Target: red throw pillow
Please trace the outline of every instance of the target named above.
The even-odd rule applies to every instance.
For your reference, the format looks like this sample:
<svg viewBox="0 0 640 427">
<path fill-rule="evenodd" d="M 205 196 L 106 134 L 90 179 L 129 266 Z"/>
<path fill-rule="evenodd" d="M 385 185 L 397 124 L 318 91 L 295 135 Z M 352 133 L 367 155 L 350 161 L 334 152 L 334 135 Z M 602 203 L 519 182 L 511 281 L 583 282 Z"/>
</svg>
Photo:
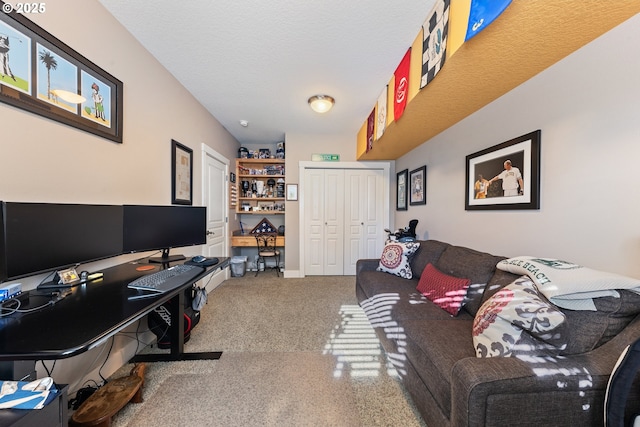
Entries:
<svg viewBox="0 0 640 427">
<path fill-rule="evenodd" d="M 425 268 L 420 278 L 417 288 L 418 291 L 431 301 L 455 317 L 461 308 L 463 299 L 465 298 L 467 290 L 470 284 L 470 279 L 459 278 L 447 275 L 441 272 L 430 263 Z"/>
</svg>

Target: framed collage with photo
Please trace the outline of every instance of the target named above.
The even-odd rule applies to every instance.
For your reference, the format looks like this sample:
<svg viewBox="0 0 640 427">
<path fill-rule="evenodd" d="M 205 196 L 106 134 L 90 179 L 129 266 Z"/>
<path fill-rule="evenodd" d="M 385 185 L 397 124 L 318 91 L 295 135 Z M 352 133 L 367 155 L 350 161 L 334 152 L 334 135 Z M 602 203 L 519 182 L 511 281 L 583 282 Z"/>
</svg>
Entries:
<svg viewBox="0 0 640 427">
<path fill-rule="evenodd" d="M 465 210 L 493 210 L 540 209 L 540 150 L 541 130 L 532 132 L 466 156 L 465 183 Z"/>
<path fill-rule="evenodd" d="M 119 143 L 123 142 L 123 83 L 113 76 L 22 15 L 14 11 L 7 13 L 0 13 L 0 101 L 13 106 Z M 0 0 L 0 6 L 5 11 L 11 10 L 13 6 Z"/>
</svg>

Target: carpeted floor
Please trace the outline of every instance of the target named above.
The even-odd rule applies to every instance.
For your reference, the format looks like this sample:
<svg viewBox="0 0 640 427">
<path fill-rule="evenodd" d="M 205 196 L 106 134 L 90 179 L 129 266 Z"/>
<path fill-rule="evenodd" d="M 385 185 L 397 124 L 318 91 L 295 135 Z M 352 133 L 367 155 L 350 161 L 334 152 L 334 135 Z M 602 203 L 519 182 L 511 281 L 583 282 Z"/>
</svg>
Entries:
<svg viewBox="0 0 640 427">
<path fill-rule="evenodd" d="M 277 278 L 273 272 L 265 272 L 254 278 L 252 274 L 226 281 L 209 295 L 209 301 L 201 313 L 201 320 L 185 347 L 185 351 L 224 351 L 220 360 L 158 363 L 148 365 L 143 404 L 129 404 L 113 420 L 113 427 L 139 427 L 164 425 L 199 426 L 425 426 L 386 361 L 375 334 L 355 298 L 355 276 L 323 276 L 292 279 Z M 124 366 L 115 376 L 127 374 L 131 366 Z"/>
</svg>

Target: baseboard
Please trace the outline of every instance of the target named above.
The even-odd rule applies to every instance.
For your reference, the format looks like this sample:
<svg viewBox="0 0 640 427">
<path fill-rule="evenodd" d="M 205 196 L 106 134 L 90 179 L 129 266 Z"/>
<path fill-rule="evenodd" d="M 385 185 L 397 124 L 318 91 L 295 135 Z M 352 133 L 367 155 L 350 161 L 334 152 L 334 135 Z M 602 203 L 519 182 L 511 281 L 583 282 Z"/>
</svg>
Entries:
<svg viewBox="0 0 640 427">
<path fill-rule="evenodd" d="M 288 270 L 286 268 L 283 274 L 284 278 L 300 278 L 304 277 L 299 270 Z"/>
</svg>

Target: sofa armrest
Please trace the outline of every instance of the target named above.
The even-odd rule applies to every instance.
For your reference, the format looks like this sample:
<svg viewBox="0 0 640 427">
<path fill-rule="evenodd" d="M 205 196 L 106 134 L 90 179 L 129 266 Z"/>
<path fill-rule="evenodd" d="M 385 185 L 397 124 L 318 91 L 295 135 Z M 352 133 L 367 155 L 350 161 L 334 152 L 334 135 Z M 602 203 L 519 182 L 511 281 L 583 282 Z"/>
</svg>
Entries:
<svg viewBox="0 0 640 427">
<path fill-rule="evenodd" d="M 602 408 L 609 377 L 618 358 L 626 346 L 640 334 L 640 319 L 636 318 L 628 327 L 612 340 L 592 351 L 577 355 L 550 357 L 533 357 L 526 360 L 514 357 L 476 358 L 467 358 L 459 360 L 452 368 L 451 385 L 452 404 L 451 415 L 451 425 L 459 426 L 484 426 L 496 421 L 490 419 L 498 413 L 498 408 L 510 400 L 519 399 L 523 402 L 518 411 L 514 411 L 510 414 L 501 414 L 500 423 L 504 425 L 515 425 L 524 419 L 533 419 L 541 415 L 535 411 L 548 411 L 544 416 L 551 417 L 555 425 L 575 425 L 576 418 L 562 419 L 582 412 L 586 418 L 589 412 L 598 421 L 602 419 Z M 544 404 L 559 405 L 564 410 L 556 412 Z M 488 406 L 494 404 L 495 408 L 488 413 Z"/>
</svg>

